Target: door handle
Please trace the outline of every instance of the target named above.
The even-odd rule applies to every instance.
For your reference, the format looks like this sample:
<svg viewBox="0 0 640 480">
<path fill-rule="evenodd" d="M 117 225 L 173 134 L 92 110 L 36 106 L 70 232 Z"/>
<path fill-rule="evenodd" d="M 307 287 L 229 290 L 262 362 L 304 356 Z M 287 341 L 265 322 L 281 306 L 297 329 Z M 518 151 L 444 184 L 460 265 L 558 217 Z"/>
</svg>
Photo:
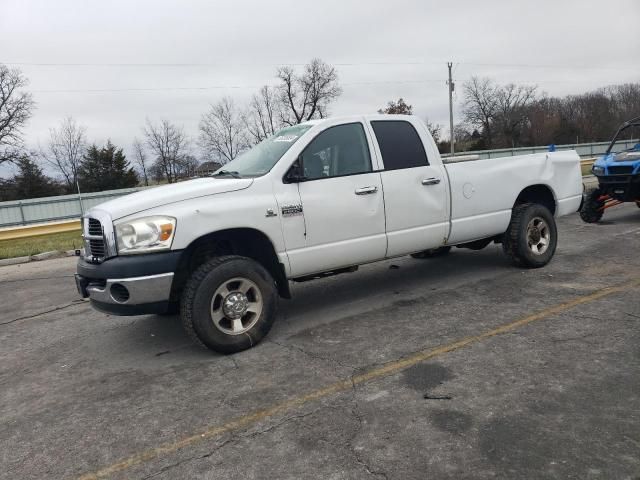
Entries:
<svg viewBox="0 0 640 480">
<path fill-rule="evenodd" d="M 422 185 L 428 186 L 429 185 L 436 185 L 440 183 L 442 181 L 438 178 L 432 177 L 431 178 L 423 179 L 422 181 Z"/>
<path fill-rule="evenodd" d="M 366 186 L 368 187 L 364 187 L 356 189 L 354 193 L 357 195 L 363 195 L 372 194 L 377 192 L 377 186 Z"/>
</svg>

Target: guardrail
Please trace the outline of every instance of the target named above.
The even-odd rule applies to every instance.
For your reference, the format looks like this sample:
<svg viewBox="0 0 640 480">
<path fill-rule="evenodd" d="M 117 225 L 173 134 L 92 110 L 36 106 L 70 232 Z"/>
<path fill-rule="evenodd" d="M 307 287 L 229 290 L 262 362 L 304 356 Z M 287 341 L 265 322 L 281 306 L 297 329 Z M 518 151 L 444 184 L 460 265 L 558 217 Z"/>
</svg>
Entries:
<svg viewBox="0 0 640 480">
<path fill-rule="evenodd" d="M 465 152 L 456 152 L 453 157 L 473 155 L 477 155 L 479 159 L 483 159 L 505 157 L 519 155 L 548 152 L 550 146 L 541 146 L 537 147 L 524 147 L 500 149 Z M 554 146 L 556 150 L 575 150 L 580 157 L 594 157 L 604 154 L 610 142 L 599 142 L 583 144 L 566 144 Z M 615 144 L 620 145 L 621 149 L 629 149 L 636 145 L 640 140 L 636 139 L 630 139 L 625 141 L 621 140 Z M 451 158 L 451 154 L 442 154 L 443 158 Z"/>
<path fill-rule="evenodd" d="M 58 233 L 77 231 L 79 232 L 82 228 L 80 220 L 78 219 L 42 224 L 4 228 L 0 229 L 0 240 L 7 240 L 20 239 L 43 235 Z"/>
<path fill-rule="evenodd" d="M 83 211 L 113 198 L 136 192 L 143 188 L 136 188 L 122 189 L 91 193 L 56 196 L 5 202 L 0 202 L 0 227 L 22 226 L 41 223 L 81 218 Z"/>
</svg>

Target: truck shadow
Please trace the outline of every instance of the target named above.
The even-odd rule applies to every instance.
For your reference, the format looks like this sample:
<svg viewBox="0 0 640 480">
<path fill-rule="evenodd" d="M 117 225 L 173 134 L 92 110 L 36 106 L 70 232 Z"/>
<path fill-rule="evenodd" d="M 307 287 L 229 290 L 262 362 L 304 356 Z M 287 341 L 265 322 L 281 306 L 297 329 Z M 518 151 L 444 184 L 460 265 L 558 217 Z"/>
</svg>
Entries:
<svg viewBox="0 0 640 480">
<path fill-rule="evenodd" d="M 448 289 L 455 288 L 465 283 L 495 277 L 496 271 L 512 269 L 499 246 L 492 245 L 479 252 L 455 248 L 448 256 L 429 259 L 414 259 L 410 257 L 402 257 L 361 267 L 357 272 L 344 274 L 304 283 L 294 283 L 292 287 L 293 299 L 281 302 L 279 317 L 270 335 L 290 335 L 313 326 L 329 323 L 349 316 L 361 314 L 400 301 L 408 301 L 444 288 Z"/>
<path fill-rule="evenodd" d="M 467 282 L 492 278 L 498 270 L 508 271 L 511 267 L 504 256 L 499 246 L 491 246 L 480 252 L 456 249 L 445 257 L 429 259 L 414 259 L 410 257 L 402 257 L 360 267 L 357 272 L 339 275 L 313 281 L 292 284 L 293 300 L 281 300 L 278 317 L 268 337 L 275 340 L 290 336 L 304 330 L 384 307 L 395 302 L 407 302 L 438 290 L 455 288 Z M 159 362 L 178 357 L 202 360 L 220 355 L 194 345 L 183 330 L 178 316 L 149 315 L 137 319 L 126 328 L 114 333 L 129 352 L 135 351 L 137 356 L 148 358 L 156 356 Z"/>
</svg>

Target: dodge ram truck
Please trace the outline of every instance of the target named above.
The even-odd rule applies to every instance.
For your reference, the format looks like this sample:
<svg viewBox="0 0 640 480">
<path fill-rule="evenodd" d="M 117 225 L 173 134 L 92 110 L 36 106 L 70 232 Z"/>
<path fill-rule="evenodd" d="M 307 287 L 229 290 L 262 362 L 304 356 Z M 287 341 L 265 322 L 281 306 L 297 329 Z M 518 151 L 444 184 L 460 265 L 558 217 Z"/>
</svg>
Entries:
<svg viewBox="0 0 640 480">
<path fill-rule="evenodd" d="M 516 265 L 526 268 L 543 267 L 553 258 L 558 240 L 555 218 L 578 211 L 583 197 L 579 157 L 573 150 L 479 160 L 443 161 L 425 124 L 415 116 L 373 115 L 315 120 L 282 129 L 207 177 L 145 190 L 106 202 L 88 211 L 83 218 L 84 248 L 77 265 L 76 284 L 81 295 L 100 311 L 121 315 L 180 313 L 184 328 L 196 343 L 225 354 L 251 348 L 267 335 L 276 317 L 279 297 L 290 298 L 290 281 L 303 281 L 357 270 L 359 265 L 405 255 L 421 258 L 446 254 L 453 246 L 478 250 L 493 242 L 502 244 L 503 250 Z"/>
</svg>

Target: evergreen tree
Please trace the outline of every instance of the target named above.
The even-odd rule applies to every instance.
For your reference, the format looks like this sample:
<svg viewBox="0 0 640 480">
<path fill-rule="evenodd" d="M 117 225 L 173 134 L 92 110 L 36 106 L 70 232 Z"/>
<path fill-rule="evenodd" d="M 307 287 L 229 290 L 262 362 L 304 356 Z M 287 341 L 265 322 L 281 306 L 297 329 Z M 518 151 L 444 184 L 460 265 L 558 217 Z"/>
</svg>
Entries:
<svg viewBox="0 0 640 480">
<path fill-rule="evenodd" d="M 13 188 L 13 195 L 15 199 L 24 199 L 61 195 L 61 186 L 49 177 L 44 174 L 41 169 L 32 159 L 25 155 L 18 159 L 17 164 L 19 171 L 12 180 Z"/>
<path fill-rule="evenodd" d="M 109 140 L 104 147 L 99 148 L 94 144 L 87 149 L 79 168 L 80 189 L 84 192 L 91 192 L 134 187 L 138 184 L 138 176 L 127 160 L 121 149 L 117 149 Z"/>
</svg>

